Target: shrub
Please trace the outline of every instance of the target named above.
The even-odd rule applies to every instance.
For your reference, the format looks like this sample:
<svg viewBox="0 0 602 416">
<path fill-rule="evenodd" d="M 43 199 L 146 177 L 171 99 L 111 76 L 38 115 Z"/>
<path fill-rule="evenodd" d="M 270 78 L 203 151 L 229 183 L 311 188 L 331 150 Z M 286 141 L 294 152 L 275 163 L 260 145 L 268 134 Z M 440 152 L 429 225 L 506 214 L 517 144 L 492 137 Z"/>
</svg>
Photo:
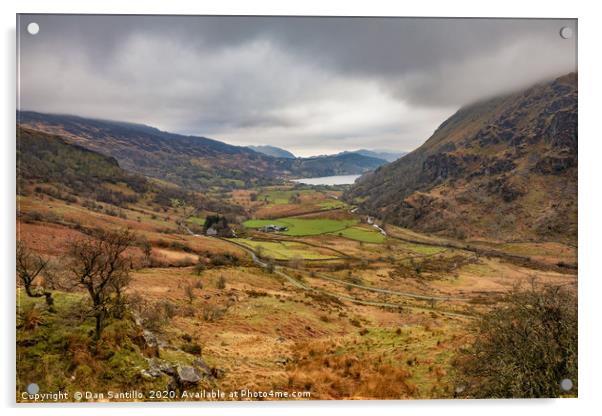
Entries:
<svg viewBox="0 0 602 416">
<path fill-rule="evenodd" d="M 347 279 L 348 282 L 352 284 L 359 285 L 363 285 L 364 282 L 363 281 L 361 277 L 352 275 L 349 275 Z"/>
<path fill-rule="evenodd" d="M 27 330 L 33 330 L 43 323 L 42 317 L 40 312 L 36 307 L 31 307 L 23 310 L 20 314 L 21 323 L 21 327 Z"/>
<path fill-rule="evenodd" d="M 266 267 L 266 271 L 271 274 L 274 273 L 275 269 L 275 264 L 274 260 L 270 258 L 271 259 L 268 259 Z"/>
<path fill-rule="evenodd" d="M 156 332 L 160 332 L 167 323 L 176 315 L 177 309 L 175 304 L 168 300 L 163 300 L 156 302 L 146 302 L 142 301 L 137 303 L 136 310 L 138 311 L 143 322 L 144 327 Z"/>
<path fill-rule="evenodd" d="M 44 217 L 42 213 L 35 211 L 29 211 L 31 212 L 26 212 L 20 213 L 21 220 L 26 223 L 30 223 L 43 221 Z"/>
<path fill-rule="evenodd" d="M 289 260 L 288 265 L 290 268 L 297 269 L 301 269 L 304 267 L 304 263 L 303 258 L 299 257 L 300 256 L 296 256 Z"/>
<path fill-rule="evenodd" d="M 218 253 L 210 255 L 210 261 L 211 265 L 215 267 L 224 266 L 238 266 L 241 260 L 235 255 L 228 253 Z"/>
<path fill-rule="evenodd" d="M 539 288 L 534 282 L 528 290 L 514 290 L 508 294 L 503 305 L 495 308 L 481 318 L 478 324 L 476 339 L 470 348 L 461 352 L 455 364 L 459 372 L 458 384 L 464 386 L 463 396 L 485 398 L 535 398 L 560 397 L 563 393 L 560 388 L 561 379 L 569 379 L 576 383 L 577 379 L 577 304 L 575 295 L 569 290 L 561 287 L 548 285 Z"/>
<path fill-rule="evenodd" d="M 194 264 L 194 260 L 189 257 L 185 257 L 174 262 L 175 267 L 189 267 L 193 265 Z"/>
<path fill-rule="evenodd" d="M 199 276 L 203 273 L 202 272 L 206 270 L 206 266 L 205 265 L 202 261 L 198 261 L 196 265 L 194 266 L 194 270 L 197 276 Z"/>
<path fill-rule="evenodd" d="M 200 356 L 202 352 L 202 349 L 200 345 L 196 343 L 192 343 L 188 343 L 183 345 L 181 349 L 186 352 L 193 355 L 198 355 Z"/>
<path fill-rule="evenodd" d="M 203 319 L 207 322 L 214 322 L 220 319 L 225 315 L 226 309 L 219 308 L 218 306 L 212 304 L 208 304 L 203 308 L 202 313 Z"/>
<path fill-rule="evenodd" d="M 193 286 L 189 284 L 190 285 L 186 285 L 184 289 L 185 293 L 186 296 L 190 304 L 191 303 L 192 303 L 196 297 Z"/>
<path fill-rule="evenodd" d="M 221 274 L 217 282 L 216 287 L 221 290 L 225 289 L 226 287 L 226 280 L 224 276 L 222 275 Z"/>
</svg>

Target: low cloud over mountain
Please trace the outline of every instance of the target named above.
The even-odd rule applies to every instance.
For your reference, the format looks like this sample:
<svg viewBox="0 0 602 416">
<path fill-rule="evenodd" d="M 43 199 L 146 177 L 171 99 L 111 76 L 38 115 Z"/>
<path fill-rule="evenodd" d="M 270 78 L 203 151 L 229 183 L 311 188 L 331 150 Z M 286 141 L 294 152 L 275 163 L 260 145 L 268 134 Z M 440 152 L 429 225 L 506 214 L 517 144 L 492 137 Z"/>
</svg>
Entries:
<svg viewBox="0 0 602 416">
<path fill-rule="evenodd" d="M 300 157 L 363 147 L 411 150 L 423 142 L 445 118 L 467 103 L 576 70 L 576 39 L 564 40 L 557 33 L 562 26 L 576 27 L 573 20 L 494 19 L 490 20 L 460 19 L 327 18 L 111 16 L 23 15 L 20 57 L 21 109 L 126 120 L 154 125 L 169 131 L 214 137 L 234 144 L 247 145 L 259 142 L 277 146 L 286 141 L 288 149 Z M 24 31 L 28 21 L 40 23 L 40 33 L 33 37 Z"/>
</svg>

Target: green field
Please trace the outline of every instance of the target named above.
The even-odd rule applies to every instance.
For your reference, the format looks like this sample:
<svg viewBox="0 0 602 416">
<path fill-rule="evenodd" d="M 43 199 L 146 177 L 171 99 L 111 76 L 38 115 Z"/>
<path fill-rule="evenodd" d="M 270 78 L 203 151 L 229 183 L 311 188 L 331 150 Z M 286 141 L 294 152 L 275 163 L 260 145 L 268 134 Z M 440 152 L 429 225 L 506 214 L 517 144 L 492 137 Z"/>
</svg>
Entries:
<svg viewBox="0 0 602 416">
<path fill-rule="evenodd" d="M 332 255 L 320 253 L 317 248 L 301 243 L 284 241 L 282 242 L 260 241 L 238 238 L 230 240 L 243 245 L 255 251 L 261 251 L 261 255 L 264 257 L 271 257 L 277 260 L 289 260 L 294 258 L 309 259 L 313 260 L 330 259 L 339 258 L 333 251 Z"/>
<path fill-rule="evenodd" d="M 381 243 L 385 240 L 385 236 L 376 230 L 355 226 L 354 227 L 350 227 L 335 233 L 334 234 L 347 238 L 368 243 Z"/>
<path fill-rule="evenodd" d="M 188 222 L 193 223 L 198 225 L 203 226 L 205 222 L 205 218 L 193 216 L 189 217 L 187 219 Z"/>
<path fill-rule="evenodd" d="M 317 192 L 312 190 L 269 190 L 263 192 L 259 195 L 257 199 L 261 201 L 266 201 L 272 204 L 280 205 L 281 204 L 289 204 L 290 199 L 292 196 L 297 194 L 302 195 Z"/>
<path fill-rule="evenodd" d="M 288 231 L 282 232 L 281 234 L 292 236 L 302 236 L 317 235 L 331 233 L 336 233 L 356 224 L 356 220 L 312 219 L 289 218 L 273 220 L 249 220 L 243 223 L 244 226 L 248 228 L 260 228 L 269 224 L 288 227 Z"/>
<path fill-rule="evenodd" d="M 279 234 L 294 236 L 305 236 L 325 234 L 331 234 L 359 241 L 370 243 L 382 243 L 386 237 L 376 230 L 357 226 L 357 220 L 312 219 L 294 218 L 286 218 L 276 220 L 249 220 L 243 223 L 244 227 L 257 229 L 269 225 L 274 225 L 288 227 L 288 231 L 280 232 Z"/>
<path fill-rule="evenodd" d="M 332 209 L 345 208 L 349 206 L 344 202 L 339 200 L 333 199 L 329 199 L 318 204 L 318 206 L 324 209 Z"/>
</svg>

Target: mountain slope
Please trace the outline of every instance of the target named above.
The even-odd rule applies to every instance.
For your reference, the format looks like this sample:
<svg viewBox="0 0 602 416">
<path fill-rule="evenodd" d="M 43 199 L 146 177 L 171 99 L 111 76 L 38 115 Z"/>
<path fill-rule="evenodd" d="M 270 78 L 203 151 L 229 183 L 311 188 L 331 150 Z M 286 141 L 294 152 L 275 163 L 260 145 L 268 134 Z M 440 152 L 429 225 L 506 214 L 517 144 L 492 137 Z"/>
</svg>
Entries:
<svg viewBox="0 0 602 416">
<path fill-rule="evenodd" d="M 262 153 L 269 156 L 283 158 L 288 158 L 293 159 L 297 157 L 294 154 L 284 149 L 278 147 L 266 145 L 260 145 L 256 146 L 246 146 L 249 148 L 257 152 Z"/>
<path fill-rule="evenodd" d="M 24 111 L 16 113 L 19 125 L 51 134 L 60 135 L 68 141 L 115 158 L 123 168 L 151 177 L 169 181 L 190 189 L 203 190 L 213 186 L 229 188 L 245 186 L 272 184 L 286 178 L 292 178 L 364 173 L 383 164 L 373 158 L 357 155 L 353 158 L 345 157 L 332 157 L 299 159 L 277 158 L 259 153 L 245 147 L 234 146 L 212 139 L 168 133 L 148 126 L 137 124 L 85 118 L 68 115 L 58 115 Z"/>
<path fill-rule="evenodd" d="M 269 182 L 271 175 L 265 173 L 269 164 L 274 164 L 268 158 L 249 149 L 229 145 L 212 139 L 171 134 L 143 125 L 85 118 L 75 116 L 46 114 L 31 112 L 18 112 L 18 121 L 20 125 L 41 131 L 62 136 L 68 141 L 115 158 L 123 168 L 151 177 L 169 181 L 193 189 L 201 189 L 213 186 L 226 186 L 237 181 L 243 182 L 251 176 L 259 182 Z"/>
<path fill-rule="evenodd" d="M 505 240 L 524 239 L 575 240 L 577 221 L 577 74 L 569 74 L 551 82 L 540 84 L 521 92 L 477 103 L 463 108 L 444 122 L 421 147 L 400 159 L 360 178 L 356 184 L 346 195 L 347 199 L 360 201 L 363 209 L 391 223 L 425 232 L 431 232 L 460 237 L 485 237 Z"/>
<path fill-rule="evenodd" d="M 75 193 L 87 195 L 98 191 L 106 184 L 122 184 L 133 193 L 141 193 L 146 191 L 149 187 L 147 180 L 140 175 L 132 174 L 121 169 L 115 159 L 84 148 L 78 145 L 68 143 L 59 137 L 24 128 L 17 128 L 17 177 L 20 190 L 28 183 L 43 184 L 60 184 L 65 186 Z"/>
<path fill-rule="evenodd" d="M 133 204 L 140 203 L 139 209 L 167 212 L 172 207 L 174 199 L 200 210 L 230 215 L 241 215 L 245 212 L 241 206 L 213 198 L 209 195 L 193 192 L 171 185 L 165 185 L 149 180 L 142 175 L 126 171 L 120 167 L 116 159 L 67 141 L 61 137 L 17 126 L 17 195 L 26 196 L 45 194 L 57 199 L 80 205 L 87 209 L 96 210 L 102 208 L 97 202 L 105 204 L 105 211 L 114 212 L 115 207 L 127 208 Z"/>
</svg>

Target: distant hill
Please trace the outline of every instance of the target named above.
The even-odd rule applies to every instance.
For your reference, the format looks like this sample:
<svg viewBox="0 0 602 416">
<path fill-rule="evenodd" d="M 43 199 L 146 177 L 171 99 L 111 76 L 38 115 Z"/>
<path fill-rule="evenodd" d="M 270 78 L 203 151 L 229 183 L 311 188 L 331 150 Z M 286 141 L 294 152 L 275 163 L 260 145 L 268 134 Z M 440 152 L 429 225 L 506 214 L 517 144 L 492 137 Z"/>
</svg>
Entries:
<svg viewBox="0 0 602 416">
<path fill-rule="evenodd" d="M 387 162 L 383 160 L 354 153 L 339 153 L 341 154 L 319 156 L 304 158 L 299 158 L 291 160 L 291 170 L 297 172 L 303 172 L 303 177 L 316 177 L 353 174 L 359 174 L 371 171 L 381 166 Z"/>
<path fill-rule="evenodd" d="M 458 237 L 485 237 L 506 240 L 537 239 L 575 241 L 577 229 L 577 74 L 570 74 L 547 83 L 540 84 L 516 93 L 480 102 L 463 108 L 444 122 L 422 146 L 400 159 L 361 177 L 344 198 L 361 203 L 362 209 L 391 223 L 425 232 L 438 233 Z"/>
<path fill-rule="evenodd" d="M 383 163 L 375 158 L 358 155 L 353 157 L 339 156 L 294 159 L 268 156 L 245 147 L 233 146 L 213 139 L 169 133 L 144 125 L 87 118 L 69 115 L 60 115 L 23 111 L 17 113 L 17 120 L 20 126 L 60 136 L 70 142 L 115 158 L 123 168 L 151 177 L 168 181 L 192 189 L 202 190 L 214 186 L 229 188 L 272 184 L 287 178 L 309 177 L 365 173 L 379 166 Z"/>
<path fill-rule="evenodd" d="M 388 162 L 392 162 L 398 159 L 409 152 L 393 152 L 381 150 L 374 150 L 360 149 L 351 153 L 355 153 L 370 157 L 376 158 L 384 160 Z"/>
<path fill-rule="evenodd" d="M 262 153 L 269 156 L 283 158 L 288 158 L 293 159 L 297 157 L 294 154 L 284 149 L 278 147 L 266 145 L 260 145 L 256 146 L 246 146 L 249 148 L 257 152 Z"/>
</svg>

